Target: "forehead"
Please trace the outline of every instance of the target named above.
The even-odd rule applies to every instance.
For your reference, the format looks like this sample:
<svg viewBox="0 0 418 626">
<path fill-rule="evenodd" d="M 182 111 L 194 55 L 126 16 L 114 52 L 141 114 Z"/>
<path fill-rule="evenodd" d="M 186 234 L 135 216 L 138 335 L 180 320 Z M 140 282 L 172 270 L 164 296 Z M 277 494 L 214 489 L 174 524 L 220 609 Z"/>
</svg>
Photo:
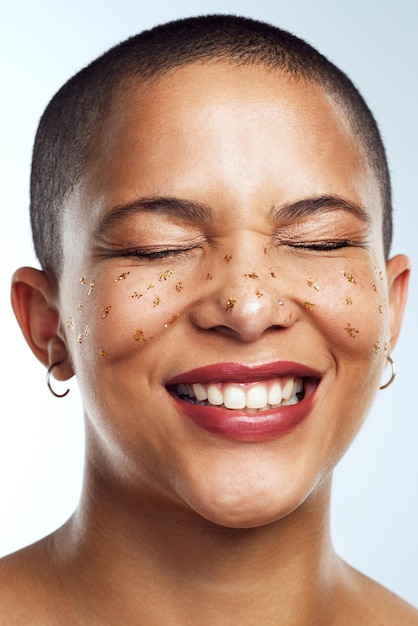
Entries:
<svg viewBox="0 0 418 626">
<path fill-rule="evenodd" d="M 331 97 L 320 87 L 312 82 L 260 66 L 237 66 L 230 63 L 213 62 L 191 64 L 174 70 L 146 84 L 136 84 L 125 90 L 115 104 L 93 149 L 84 182 L 84 190 L 94 198 L 99 211 L 106 211 L 106 207 L 128 202 L 138 196 L 175 195 L 212 204 L 220 203 L 233 207 L 294 200 L 307 195 L 341 195 L 364 206 L 379 220 L 381 209 L 375 178 L 368 165 L 358 140 L 353 135 L 346 119 Z"/>
</svg>

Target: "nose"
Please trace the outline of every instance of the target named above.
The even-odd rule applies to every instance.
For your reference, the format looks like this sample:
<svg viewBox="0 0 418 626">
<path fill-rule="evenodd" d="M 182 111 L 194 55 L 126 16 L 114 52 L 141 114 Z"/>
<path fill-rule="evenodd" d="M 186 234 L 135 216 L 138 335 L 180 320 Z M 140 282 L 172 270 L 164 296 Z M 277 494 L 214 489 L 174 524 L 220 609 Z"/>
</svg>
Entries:
<svg viewBox="0 0 418 626">
<path fill-rule="evenodd" d="M 285 282 L 276 271 L 272 271 L 265 262 L 256 264 L 258 269 L 249 268 L 248 260 L 252 255 L 247 253 L 241 262 L 235 257 L 224 267 L 218 267 L 216 273 L 209 274 L 204 296 L 199 299 L 192 312 L 192 321 L 197 327 L 207 330 L 212 330 L 238 339 L 245 342 L 251 342 L 255 341 L 268 331 L 288 328 L 297 320 L 297 308 L 292 301 L 291 297 L 287 297 L 285 291 Z"/>
</svg>

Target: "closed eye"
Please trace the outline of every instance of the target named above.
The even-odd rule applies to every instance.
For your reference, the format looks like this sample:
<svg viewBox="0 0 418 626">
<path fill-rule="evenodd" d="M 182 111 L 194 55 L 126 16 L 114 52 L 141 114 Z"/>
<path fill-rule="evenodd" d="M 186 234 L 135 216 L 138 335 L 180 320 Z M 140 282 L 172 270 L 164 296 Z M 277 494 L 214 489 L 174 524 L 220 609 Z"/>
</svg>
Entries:
<svg viewBox="0 0 418 626">
<path fill-rule="evenodd" d="M 196 246 L 192 246 L 185 248 L 175 248 L 153 249 L 131 249 L 122 251 L 117 253 L 117 256 L 120 256 L 130 258 L 135 258 L 141 260 L 151 261 L 155 260 L 170 259 L 174 257 L 178 257 L 184 255 L 191 255 Z"/>
<path fill-rule="evenodd" d="M 335 250 L 347 247 L 359 246 L 361 244 L 355 243 L 346 239 L 341 240 L 331 240 L 308 242 L 289 242 L 285 241 L 281 242 L 276 242 L 276 246 L 278 244 L 285 245 L 292 248 L 300 249 L 304 249 L 314 251 L 328 251 Z"/>
</svg>

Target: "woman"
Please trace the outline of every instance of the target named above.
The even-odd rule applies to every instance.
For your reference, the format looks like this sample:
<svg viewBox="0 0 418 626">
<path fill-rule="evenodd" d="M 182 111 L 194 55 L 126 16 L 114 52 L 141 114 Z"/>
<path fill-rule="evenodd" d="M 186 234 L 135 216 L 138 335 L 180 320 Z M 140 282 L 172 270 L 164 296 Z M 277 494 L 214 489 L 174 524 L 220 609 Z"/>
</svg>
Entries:
<svg viewBox="0 0 418 626">
<path fill-rule="evenodd" d="M 57 395 L 52 377 L 65 381 L 76 373 L 84 402 L 87 452 L 83 496 L 75 514 L 58 532 L 2 561 L 1 588 L 2 623 L 81 624 L 324 624 L 418 624 L 418 612 L 339 560 L 329 538 L 329 502 L 332 471 L 363 422 L 389 364 L 389 383 L 395 374 L 391 353 L 398 337 L 407 289 L 409 262 L 402 254 L 389 259 L 391 232 L 390 181 L 383 147 L 373 116 L 347 77 L 303 41 L 268 25 L 227 15 L 177 21 L 146 32 L 116 47 L 70 80 L 54 97 L 42 118 L 34 147 L 31 212 L 35 246 L 44 271 L 24 267 L 15 273 L 12 296 L 15 313 L 31 349 L 48 369 L 48 386 Z"/>
</svg>

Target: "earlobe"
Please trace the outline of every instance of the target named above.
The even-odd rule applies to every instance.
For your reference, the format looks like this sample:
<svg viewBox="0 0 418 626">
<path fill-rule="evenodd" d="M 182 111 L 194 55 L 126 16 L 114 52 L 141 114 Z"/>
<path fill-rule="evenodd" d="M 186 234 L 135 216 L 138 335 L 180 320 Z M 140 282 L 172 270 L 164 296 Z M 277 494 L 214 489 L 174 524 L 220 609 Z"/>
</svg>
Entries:
<svg viewBox="0 0 418 626">
<path fill-rule="evenodd" d="M 16 271 L 12 280 L 12 286 L 11 297 L 13 309 L 19 325 L 28 344 L 37 358 L 47 367 L 54 362 L 62 363 L 62 366 L 54 371 L 54 375 L 61 380 L 69 379 L 74 373 L 68 360 L 68 353 L 65 343 L 59 335 L 59 316 L 53 302 L 55 290 L 45 273 L 34 268 L 24 267 Z"/>
<path fill-rule="evenodd" d="M 390 333 L 390 346 L 392 351 L 395 346 L 399 336 L 403 315 L 407 299 L 410 270 L 410 262 L 407 256 L 403 255 L 396 255 L 387 262 L 387 270 L 389 297 Z"/>
</svg>

